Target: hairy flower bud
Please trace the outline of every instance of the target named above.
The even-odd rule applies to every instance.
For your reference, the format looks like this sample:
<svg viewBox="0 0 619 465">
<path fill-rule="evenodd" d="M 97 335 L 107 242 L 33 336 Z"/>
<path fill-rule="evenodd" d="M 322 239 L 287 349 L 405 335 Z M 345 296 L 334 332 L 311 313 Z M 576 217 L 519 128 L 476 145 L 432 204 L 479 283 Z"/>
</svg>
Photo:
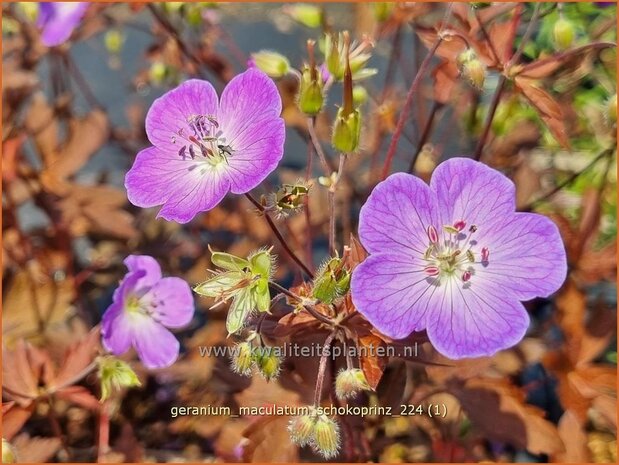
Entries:
<svg viewBox="0 0 619 465">
<path fill-rule="evenodd" d="M 232 353 L 231 362 L 231 367 L 234 372 L 244 376 L 250 376 L 252 366 L 254 362 L 252 355 L 253 352 L 251 343 L 245 341 L 237 344 Z"/>
<path fill-rule="evenodd" d="M 292 442 L 302 447 L 310 443 L 312 439 L 316 422 L 316 416 L 309 414 L 307 415 L 300 415 L 292 417 L 290 421 L 289 420 L 288 430 L 290 434 Z"/>
<path fill-rule="evenodd" d="M 284 10 L 286 13 L 296 21 L 310 28 L 318 28 L 322 23 L 322 9 L 318 6 L 310 4 L 298 3 L 293 5 L 287 5 Z"/>
<path fill-rule="evenodd" d="M 335 257 L 326 262 L 318 271 L 314 280 L 312 296 L 317 299 L 327 304 L 331 304 L 336 299 L 342 296 L 348 291 L 350 283 L 350 272 L 344 268 L 343 263 L 341 258 Z"/>
<path fill-rule="evenodd" d="M 350 153 L 356 151 L 359 145 L 361 125 L 361 116 L 359 110 L 355 109 L 350 114 L 345 115 L 342 107 L 338 111 L 333 128 L 332 139 L 332 144 L 335 149 L 344 153 Z"/>
<path fill-rule="evenodd" d="M 554 25 L 553 30 L 553 38 L 555 46 L 560 50 L 568 49 L 572 44 L 574 40 L 575 36 L 575 32 L 573 23 L 569 20 L 561 16 Z"/>
<path fill-rule="evenodd" d="M 312 449 L 317 453 L 321 455 L 327 460 L 336 456 L 340 447 L 340 439 L 339 426 L 334 420 L 323 414 L 318 416 L 314 425 L 313 437 L 311 443 Z"/>
<path fill-rule="evenodd" d="M 353 102 L 356 107 L 360 106 L 365 103 L 368 99 L 368 93 L 365 87 L 358 85 L 357 85 L 353 87 Z"/>
<path fill-rule="evenodd" d="M 11 464 L 16 462 L 16 455 L 10 443 L 6 439 L 2 438 L 2 464 Z"/>
<path fill-rule="evenodd" d="M 478 58 L 474 50 L 469 48 L 458 55 L 456 61 L 462 75 L 477 89 L 482 89 L 485 81 L 486 71 L 486 67 Z"/>
<path fill-rule="evenodd" d="M 309 60 L 309 64 L 304 66 L 301 75 L 298 100 L 298 105 L 301 111 L 307 115 L 312 116 L 317 115 L 321 110 L 324 102 L 323 89 L 323 81 L 321 73 L 315 62 L 314 49 L 315 41 L 308 40 L 307 45 Z"/>
<path fill-rule="evenodd" d="M 258 52 L 251 55 L 254 65 L 259 69 L 269 76 L 276 79 L 283 77 L 290 71 L 290 64 L 287 58 L 283 55 L 276 52 L 263 50 L 263 51 Z"/>
<path fill-rule="evenodd" d="M 281 359 L 275 351 L 273 347 L 262 347 L 254 350 L 254 360 L 261 375 L 268 381 L 277 378 L 280 372 L 281 364 Z"/>
<path fill-rule="evenodd" d="M 335 385 L 337 398 L 342 400 L 354 397 L 360 392 L 364 390 L 371 390 L 363 371 L 359 369 L 347 369 L 340 371 L 336 378 Z"/>
<path fill-rule="evenodd" d="M 97 359 L 99 367 L 99 376 L 101 383 L 101 400 L 102 402 L 109 398 L 112 393 L 121 389 L 140 386 L 141 384 L 137 376 L 130 366 L 125 362 L 112 356 L 102 356 Z"/>
<path fill-rule="evenodd" d="M 111 54 L 118 54 L 122 49 L 124 42 L 125 38 L 123 34 L 120 30 L 116 29 L 111 29 L 105 33 L 104 38 L 104 43 L 107 51 Z"/>
<path fill-rule="evenodd" d="M 168 74 L 168 69 L 166 65 L 162 62 L 152 62 L 149 72 L 149 78 L 151 82 L 156 85 L 161 85 L 164 81 Z"/>
<path fill-rule="evenodd" d="M 279 215 L 286 216 L 290 213 L 294 213 L 300 210 L 303 206 L 306 198 L 309 192 L 310 187 L 307 183 L 299 182 L 296 184 L 283 184 L 275 194 L 273 205 L 269 205 L 276 210 Z"/>
</svg>

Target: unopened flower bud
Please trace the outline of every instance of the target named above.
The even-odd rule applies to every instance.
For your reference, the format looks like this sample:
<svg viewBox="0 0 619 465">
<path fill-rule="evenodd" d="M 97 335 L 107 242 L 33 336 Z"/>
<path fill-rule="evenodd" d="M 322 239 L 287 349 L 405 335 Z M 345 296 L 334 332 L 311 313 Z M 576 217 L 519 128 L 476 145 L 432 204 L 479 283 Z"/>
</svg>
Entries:
<svg viewBox="0 0 619 465">
<path fill-rule="evenodd" d="M 336 299 L 344 295 L 348 291 L 350 283 L 350 272 L 344 268 L 341 258 L 335 257 L 326 262 L 318 271 L 315 277 L 312 296 L 320 301 L 329 305 Z"/>
<path fill-rule="evenodd" d="M 153 62 L 149 70 L 149 78 L 152 83 L 156 85 L 159 85 L 163 83 L 166 77 L 168 72 L 167 67 L 163 62 Z"/>
<path fill-rule="evenodd" d="M 104 37 L 104 43 L 107 51 L 111 54 L 118 54 L 121 50 L 124 43 L 124 36 L 122 32 L 117 29 L 112 29 L 107 31 Z"/>
<path fill-rule="evenodd" d="M 361 126 L 361 116 L 359 111 L 355 110 L 346 116 L 344 114 L 343 108 L 340 108 L 337 114 L 333 130 L 332 139 L 332 144 L 335 149 L 344 153 L 350 153 L 356 151 L 359 145 L 360 132 Z"/>
<path fill-rule="evenodd" d="M 314 42 L 310 40 L 307 44 L 309 59 L 309 65 L 305 65 L 302 71 L 299 91 L 298 104 L 301 111 L 307 115 L 314 116 L 318 114 L 321 110 L 324 102 L 323 89 L 323 82 L 322 75 L 319 69 L 316 65 L 314 55 Z"/>
<path fill-rule="evenodd" d="M 2 438 L 2 464 L 11 464 L 16 462 L 16 456 L 12 446 L 6 439 Z"/>
<path fill-rule="evenodd" d="M 276 79 L 285 76 L 290 70 L 290 64 L 287 58 L 283 55 L 279 53 L 271 51 L 260 51 L 251 55 L 255 66 L 269 76 Z"/>
<path fill-rule="evenodd" d="M 485 81 L 486 71 L 485 65 L 478 59 L 477 55 L 473 49 L 469 48 L 458 55 L 456 61 L 458 67 L 462 76 L 464 76 L 476 89 L 482 89 Z"/>
<path fill-rule="evenodd" d="M 232 370 L 236 373 L 245 376 L 249 376 L 251 373 L 251 369 L 254 362 L 252 356 L 252 346 L 249 342 L 245 341 L 237 344 L 233 351 L 231 363 Z"/>
<path fill-rule="evenodd" d="M 114 392 L 124 388 L 140 386 L 141 384 L 137 376 L 130 366 L 125 362 L 113 356 L 104 356 L 98 358 L 99 370 L 98 372 L 101 383 L 101 402 L 105 401 Z"/>
<path fill-rule="evenodd" d="M 318 28 L 322 23 L 322 11 L 320 7 L 310 4 L 297 3 L 299 4 L 287 5 L 284 11 L 296 21 L 310 28 Z"/>
<path fill-rule="evenodd" d="M 323 414 L 317 417 L 314 427 L 313 437 L 311 442 L 312 448 L 315 452 L 321 455 L 326 459 L 330 459 L 336 456 L 340 447 L 340 439 L 339 426 L 334 420 Z"/>
<path fill-rule="evenodd" d="M 293 417 L 289 420 L 288 430 L 290 434 L 292 442 L 302 447 L 310 443 L 312 439 L 316 422 L 316 416 L 308 414 L 309 415 L 301 415 Z"/>
<path fill-rule="evenodd" d="M 568 49 L 572 44 L 575 36 L 575 32 L 573 23 L 569 20 L 561 16 L 554 25 L 553 30 L 553 38 L 555 46 L 560 50 Z"/>
<path fill-rule="evenodd" d="M 342 371 L 337 375 L 335 383 L 336 395 L 338 399 L 346 399 L 354 397 L 360 392 L 362 391 L 371 389 L 362 370 L 358 369 L 347 369 Z"/>
<path fill-rule="evenodd" d="M 615 94 L 609 98 L 606 103 L 606 115 L 607 121 L 611 124 L 616 124 L 617 120 L 617 94 Z"/>
<path fill-rule="evenodd" d="M 281 360 L 279 356 L 275 352 L 274 348 L 270 347 L 262 347 L 255 350 L 254 357 L 254 361 L 255 361 L 259 371 L 264 378 L 268 381 L 277 378 L 280 372 Z"/>
</svg>

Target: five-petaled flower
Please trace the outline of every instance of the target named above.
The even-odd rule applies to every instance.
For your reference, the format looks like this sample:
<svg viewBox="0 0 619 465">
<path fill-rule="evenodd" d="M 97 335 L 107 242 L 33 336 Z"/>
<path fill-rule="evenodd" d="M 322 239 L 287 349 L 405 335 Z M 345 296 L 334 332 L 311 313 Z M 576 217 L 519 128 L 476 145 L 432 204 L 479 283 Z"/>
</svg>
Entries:
<svg viewBox="0 0 619 465">
<path fill-rule="evenodd" d="M 139 207 L 163 206 L 158 216 L 185 224 L 200 212 L 209 210 L 216 206 L 229 191 L 236 194 L 246 193 L 262 182 L 276 167 L 282 157 L 285 137 L 285 125 L 280 115 L 282 107 L 281 98 L 275 85 L 269 77 L 257 69 L 249 69 L 232 79 L 223 91 L 219 103 L 215 90 L 209 82 L 193 79 L 187 81 L 154 102 L 146 116 L 146 131 L 152 146 L 141 151 L 124 180 L 130 202 Z"/>
<path fill-rule="evenodd" d="M 69 39 L 73 31 L 79 24 L 88 7 L 89 2 L 41 2 L 39 5 L 39 12 L 37 22 L 37 26 L 42 30 L 41 39 L 43 44 L 49 47 L 60 45 Z"/>
<path fill-rule="evenodd" d="M 371 255 L 354 270 L 351 284 L 353 301 L 357 308 L 378 330 L 393 338 L 404 338 L 412 332 L 426 329 L 430 341 L 439 352 L 453 359 L 490 355 L 516 344 L 523 338 L 529 323 L 529 317 L 521 301 L 548 296 L 557 290 L 565 280 L 567 269 L 565 251 L 556 224 L 540 214 L 515 212 L 515 186 L 508 178 L 479 162 L 457 157 L 436 167 L 429 186 L 415 176 L 398 172 L 376 186 L 361 211 L 359 230 L 361 242 Z"/>
<path fill-rule="evenodd" d="M 186 325 L 191 321 L 194 311 L 194 303 L 190 287 L 183 279 L 175 277 L 163 278 L 158 263 L 150 256 L 132 255 L 123 260 L 129 271 L 114 292 L 113 301 L 102 317 L 102 341 L 105 348 L 117 356 L 125 353 L 130 347 L 134 347 L 146 368 L 161 368 L 169 366 L 177 359 L 179 352 L 179 342 L 167 328 L 178 328 Z"/>
</svg>

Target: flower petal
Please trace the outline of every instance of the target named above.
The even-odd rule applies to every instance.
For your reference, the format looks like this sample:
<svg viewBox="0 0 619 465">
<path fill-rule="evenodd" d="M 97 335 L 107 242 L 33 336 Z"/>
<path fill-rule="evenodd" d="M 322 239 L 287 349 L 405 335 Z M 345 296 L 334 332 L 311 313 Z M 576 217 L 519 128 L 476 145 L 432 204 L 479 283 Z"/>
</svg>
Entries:
<svg viewBox="0 0 619 465">
<path fill-rule="evenodd" d="M 184 279 L 173 277 L 160 279 L 142 299 L 147 299 L 157 306 L 154 309 L 154 317 L 163 325 L 167 327 L 176 328 L 187 325 L 192 319 L 194 312 L 194 302 L 190 287 Z"/>
<path fill-rule="evenodd" d="M 177 132 L 182 129 L 186 137 L 194 133 L 188 125 L 188 119 L 196 115 L 209 116 L 216 116 L 218 102 L 217 93 L 210 83 L 204 80 L 192 79 L 187 81 L 155 100 L 151 106 L 146 117 L 145 125 L 149 141 L 154 145 L 172 153 L 177 154 L 182 145 L 182 140 Z"/>
<path fill-rule="evenodd" d="M 257 69 L 250 69 L 234 77 L 222 92 L 218 116 L 224 139 L 223 142 L 231 147 L 233 152 L 229 159 L 231 174 L 231 191 L 238 194 L 247 192 L 262 182 L 276 167 L 283 156 L 285 135 L 285 124 L 280 116 L 282 107 L 281 98 L 274 82 L 264 73 Z"/>
<path fill-rule="evenodd" d="M 158 205 L 165 205 L 158 215 L 168 220 L 183 223 L 190 221 L 198 212 L 209 210 L 219 203 L 228 191 L 230 186 L 230 182 L 224 166 L 220 170 L 216 170 L 206 161 L 183 160 L 175 153 L 167 153 L 155 147 L 150 147 L 140 152 L 136 158 L 134 164 L 125 177 L 125 184 L 129 201 L 136 206 L 146 208 Z"/>
<path fill-rule="evenodd" d="M 168 367 L 174 363 L 178 357 L 180 348 L 179 342 L 172 333 L 163 326 L 150 317 L 140 315 L 140 324 L 136 325 L 133 336 L 133 344 L 142 362 L 146 367 L 151 369 Z"/>
<path fill-rule="evenodd" d="M 175 221 L 179 223 L 186 223 L 193 219 L 198 213 L 210 210 L 218 204 L 230 189 L 230 181 L 225 168 L 217 170 L 206 168 L 200 168 L 196 174 L 192 178 L 186 179 L 184 184 L 176 187 L 176 191 L 166 202 L 157 216 L 162 217 L 169 221 Z"/>
<path fill-rule="evenodd" d="M 229 165 L 231 184 L 231 191 L 236 194 L 246 193 L 261 183 L 277 166 L 284 154 L 285 126 L 284 119 L 267 114 L 258 118 L 245 128 L 245 132 L 234 140 L 232 147 L 234 151 L 229 160 Z"/>
<path fill-rule="evenodd" d="M 488 263 L 484 265 L 478 264 L 475 269 L 475 280 L 479 280 L 499 288 L 508 290 L 520 300 L 527 300 L 536 297 L 546 297 L 558 290 L 565 281 L 567 273 L 567 265 L 566 252 L 557 226 L 548 218 L 542 215 L 531 213 L 515 213 L 488 231 L 481 231 L 477 238 L 479 247 L 487 247 L 490 252 Z"/>
<path fill-rule="evenodd" d="M 40 4 L 40 11 L 37 25 L 42 28 L 42 32 L 41 39 L 44 45 L 50 47 L 60 45 L 70 38 L 73 31 L 79 24 L 88 7 L 88 2 L 64 2 L 52 3 L 46 2 Z"/>
<path fill-rule="evenodd" d="M 144 287 L 150 287 L 160 280 L 162 276 L 160 267 L 157 261 L 153 257 L 145 255 L 129 255 L 123 262 L 127 267 L 130 272 L 143 272 L 143 276 L 136 282 L 135 287 L 137 289 Z"/>
<path fill-rule="evenodd" d="M 428 226 L 437 224 L 437 218 L 434 195 L 426 184 L 415 176 L 403 173 L 396 173 L 377 185 L 360 211 L 359 228 L 359 233 L 362 244 L 370 253 L 385 252 L 396 249 L 408 257 L 419 257 L 423 255 L 429 243 L 427 233 Z"/>
<path fill-rule="evenodd" d="M 103 316 L 101 325 L 102 329 L 102 343 L 105 349 L 116 355 L 121 355 L 131 348 L 132 334 L 131 328 L 125 319 L 124 302 L 120 301 L 112 304 L 106 311 Z"/>
<path fill-rule="evenodd" d="M 412 332 L 424 329 L 426 325 L 426 314 L 433 312 L 436 307 L 440 305 L 442 294 L 423 270 L 423 265 L 420 258 L 410 259 L 398 255 L 381 253 L 371 255 L 354 269 L 351 282 L 352 299 L 355 306 L 376 328 L 384 334 L 397 339 L 404 338 Z"/>
<path fill-rule="evenodd" d="M 490 356 L 501 350 L 514 346 L 523 338 L 529 324 L 529 316 L 517 298 L 505 290 L 495 286 L 478 286 L 477 280 L 473 280 L 470 286 L 463 286 L 461 282 L 454 278 L 442 284 L 441 305 L 427 315 L 427 331 L 431 344 L 442 354 L 453 359 L 486 356 Z"/>
<path fill-rule="evenodd" d="M 438 210 L 441 214 L 439 227 L 447 224 L 452 225 L 455 221 L 464 220 L 468 226 L 473 225 L 490 230 L 494 224 L 500 223 L 506 215 L 511 215 L 515 210 L 515 187 L 513 182 L 499 172 L 479 162 L 464 158 L 453 158 L 440 164 L 435 170 L 431 179 L 430 186 L 435 193 L 438 201 Z"/>
</svg>

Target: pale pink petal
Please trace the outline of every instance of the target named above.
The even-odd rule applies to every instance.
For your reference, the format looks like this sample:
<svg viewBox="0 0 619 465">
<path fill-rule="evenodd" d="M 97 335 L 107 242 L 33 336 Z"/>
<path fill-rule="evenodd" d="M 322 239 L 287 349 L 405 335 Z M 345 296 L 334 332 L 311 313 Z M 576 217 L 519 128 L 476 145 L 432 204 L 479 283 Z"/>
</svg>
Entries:
<svg viewBox="0 0 619 465">
<path fill-rule="evenodd" d="M 180 278 L 172 277 L 164 278 L 154 285 L 151 289 L 142 299 L 149 302 L 153 309 L 153 317 L 164 326 L 175 328 L 186 326 L 192 319 L 194 312 L 194 301 L 192 292 L 187 282 Z"/>
</svg>

